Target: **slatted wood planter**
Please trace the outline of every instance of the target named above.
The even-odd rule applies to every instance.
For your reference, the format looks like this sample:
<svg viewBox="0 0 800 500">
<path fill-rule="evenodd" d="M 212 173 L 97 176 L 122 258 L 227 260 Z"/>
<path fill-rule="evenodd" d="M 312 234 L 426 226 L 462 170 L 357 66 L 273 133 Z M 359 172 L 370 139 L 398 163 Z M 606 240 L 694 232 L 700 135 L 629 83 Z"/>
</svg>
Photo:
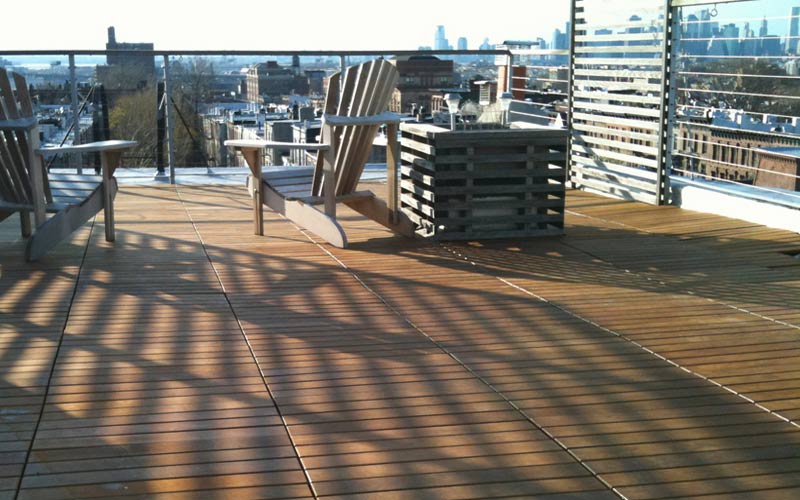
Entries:
<svg viewBox="0 0 800 500">
<path fill-rule="evenodd" d="M 548 128 L 486 128 L 451 131 L 437 126 L 424 124 L 402 124 L 401 129 L 401 209 L 419 226 L 418 235 L 440 240 L 480 239 L 556 235 L 564 233 L 565 170 L 567 131 Z"/>
</svg>

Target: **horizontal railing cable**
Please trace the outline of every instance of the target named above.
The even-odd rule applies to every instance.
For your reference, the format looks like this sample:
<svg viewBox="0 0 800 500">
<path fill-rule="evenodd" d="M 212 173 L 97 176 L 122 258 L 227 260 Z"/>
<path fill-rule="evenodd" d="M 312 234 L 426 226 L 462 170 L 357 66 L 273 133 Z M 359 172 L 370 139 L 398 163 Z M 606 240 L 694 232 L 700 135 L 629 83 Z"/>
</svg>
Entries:
<svg viewBox="0 0 800 500">
<path fill-rule="evenodd" d="M 754 18 L 750 17 L 740 18 L 729 18 L 723 19 L 716 17 L 709 20 L 685 21 L 680 21 L 680 25 L 698 25 L 719 23 L 720 24 L 738 23 L 749 22 L 761 22 L 764 20 L 768 21 L 789 20 L 797 18 L 797 16 L 787 15 L 789 16 L 775 16 Z"/>
<path fill-rule="evenodd" d="M 755 194 L 755 192 L 760 191 L 791 198 L 795 198 L 800 202 L 800 196 L 796 196 L 791 192 L 787 190 L 777 190 L 762 186 L 753 186 L 742 183 L 738 181 L 710 175 L 699 172 L 678 168 L 673 166 L 670 171 L 684 174 L 688 176 L 702 177 L 708 180 L 729 184 L 741 187 L 743 186 L 751 188 Z"/>
<path fill-rule="evenodd" d="M 800 100 L 800 95 L 796 96 L 755 93 L 730 91 L 717 90 L 713 89 L 703 89 L 688 87 L 682 87 L 677 89 L 679 92 L 691 92 L 715 94 L 732 95 L 746 97 L 757 97 L 792 100 Z"/>
<path fill-rule="evenodd" d="M 680 138 L 685 142 L 690 142 L 696 144 L 715 146 L 720 146 L 725 147 L 730 149 L 734 149 L 744 151 L 749 151 L 753 152 L 763 148 L 778 147 L 782 146 L 761 146 L 755 147 L 749 146 L 734 145 L 713 141 L 706 141 L 699 139 L 695 139 L 690 137 Z M 688 132 L 691 132 L 691 128 L 689 128 Z"/>
<path fill-rule="evenodd" d="M 691 54 L 685 53 L 680 55 L 680 57 L 686 59 L 709 59 L 730 60 L 735 59 L 758 60 L 770 59 L 783 60 L 800 60 L 800 55 L 782 55 L 778 56 L 772 55 L 761 56 L 741 55 L 721 55 L 699 54 Z"/>
<path fill-rule="evenodd" d="M 707 106 L 701 106 L 679 103 L 676 105 L 680 108 L 697 110 L 701 111 L 706 112 L 726 111 L 727 110 L 715 107 Z M 791 115 L 786 115 L 778 114 L 770 112 L 769 113 L 763 112 L 750 111 L 736 110 L 741 112 L 745 115 L 750 116 L 756 115 L 769 116 L 778 118 L 782 118 L 793 119 L 798 117 Z M 774 125 L 780 125 L 778 122 Z"/>
<path fill-rule="evenodd" d="M 796 80 L 800 80 L 800 76 L 790 75 L 759 74 L 739 73 L 721 73 L 707 72 L 685 71 L 677 71 L 676 76 L 701 76 L 724 77 L 749 78 L 781 79 Z"/>
<path fill-rule="evenodd" d="M 695 154 L 694 155 L 679 151 L 673 151 L 672 155 L 711 163 L 718 165 L 757 172 L 762 172 L 785 177 L 797 179 L 800 179 L 799 175 L 781 172 L 740 164 L 733 163 L 700 156 Z M 797 195 L 800 199 L 800 194 Z"/>
</svg>

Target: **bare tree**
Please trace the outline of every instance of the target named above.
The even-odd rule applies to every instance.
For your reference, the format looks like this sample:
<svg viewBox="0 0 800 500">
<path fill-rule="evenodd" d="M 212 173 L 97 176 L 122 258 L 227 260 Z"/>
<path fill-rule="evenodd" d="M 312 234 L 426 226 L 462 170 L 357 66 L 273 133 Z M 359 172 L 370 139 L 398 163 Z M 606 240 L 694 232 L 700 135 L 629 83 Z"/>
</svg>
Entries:
<svg viewBox="0 0 800 500">
<path fill-rule="evenodd" d="M 213 64 L 203 58 L 181 59 L 174 61 L 172 68 L 173 87 L 172 101 L 175 136 L 174 140 L 176 165 L 181 166 L 192 166 L 205 165 L 206 161 L 203 151 L 203 132 L 200 114 L 202 106 L 210 97 L 214 72 Z M 115 97 L 109 117 L 112 137 L 139 141 L 139 145 L 131 155 L 133 165 L 140 167 L 154 167 L 157 136 L 157 103 L 156 93 L 153 84 L 139 90 L 123 92 Z"/>
</svg>

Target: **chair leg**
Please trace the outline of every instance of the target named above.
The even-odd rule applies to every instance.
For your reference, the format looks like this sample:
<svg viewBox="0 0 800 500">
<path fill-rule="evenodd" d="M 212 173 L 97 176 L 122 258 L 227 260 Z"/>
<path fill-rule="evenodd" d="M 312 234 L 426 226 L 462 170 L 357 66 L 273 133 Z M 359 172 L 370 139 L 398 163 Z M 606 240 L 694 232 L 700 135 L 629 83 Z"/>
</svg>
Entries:
<svg viewBox="0 0 800 500">
<path fill-rule="evenodd" d="M 104 187 L 104 195 L 105 199 L 103 208 L 104 210 L 105 237 L 106 241 L 111 242 L 115 241 L 114 211 L 113 204 L 113 196 L 105 195 L 107 188 Z"/>
<path fill-rule="evenodd" d="M 119 163 L 121 153 L 116 151 L 111 152 L 105 152 L 101 153 L 102 173 L 103 207 L 104 211 L 105 237 L 106 241 L 111 242 L 115 241 L 114 208 L 114 181 L 113 174 Z"/>
<path fill-rule="evenodd" d="M 32 229 L 30 215 L 30 211 L 20 211 L 21 234 L 22 238 L 29 238 L 32 234 Z"/>
<path fill-rule="evenodd" d="M 263 199 L 263 186 L 261 180 L 253 175 L 252 180 L 254 189 L 252 198 L 254 215 L 254 231 L 255 235 L 264 236 L 264 230 Z"/>
</svg>

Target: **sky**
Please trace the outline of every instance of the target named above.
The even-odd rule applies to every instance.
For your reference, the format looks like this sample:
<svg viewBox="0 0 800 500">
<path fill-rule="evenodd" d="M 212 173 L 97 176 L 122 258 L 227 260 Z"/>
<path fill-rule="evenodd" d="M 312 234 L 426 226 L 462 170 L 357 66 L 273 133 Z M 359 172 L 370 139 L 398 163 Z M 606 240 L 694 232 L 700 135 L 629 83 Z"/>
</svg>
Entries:
<svg viewBox="0 0 800 500">
<path fill-rule="evenodd" d="M 408 0 L 388 1 L 360 0 L 242 0 L 205 2 L 198 0 L 85 0 L 78 2 L 59 0 L 37 0 L 28 4 L 16 1 L 12 5 L 30 5 L 30 23 L 5 23 L 0 31 L 0 50 L 33 50 L 104 49 L 108 26 L 115 26 L 118 42 L 153 42 L 157 50 L 411 50 L 423 45 L 432 46 L 437 25 L 444 25 L 451 45 L 456 46 L 458 37 L 467 36 L 470 49 L 477 49 L 485 37 L 493 44 L 508 39 L 534 39 L 539 36 L 549 41 L 555 27 L 563 30 L 569 15 L 569 0 L 505 0 L 501 3 L 442 0 Z"/>
<path fill-rule="evenodd" d="M 718 22 L 722 25 L 730 23 L 743 26 L 745 22 L 750 21 L 751 27 L 758 27 L 762 18 L 767 17 L 771 34 L 787 35 L 791 8 L 795 6 L 800 6 L 800 0 L 751 0 L 731 3 L 712 3 L 686 8 L 687 13 L 696 13 L 702 10 L 712 10 L 715 6 L 719 14 L 711 21 Z M 610 23 L 619 22 L 621 12 L 624 19 L 631 14 L 637 14 L 645 20 L 655 19 L 663 6 L 663 0 L 603 0 L 592 4 L 587 9 L 587 14 L 591 15 L 598 22 L 606 22 Z"/>
<path fill-rule="evenodd" d="M 444 24 L 451 45 L 456 46 L 458 37 L 467 36 L 470 49 L 477 49 L 486 37 L 492 44 L 511 39 L 534 39 L 540 36 L 549 42 L 554 29 L 563 29 L 569 15 L 570 0 L 505 0 L 495 3 L 464 0 L 402 0 L 385 2 L 370 0 L 242 0 L 207 2 L 195 0 L 85 0 L 78 3 L 61 0 L 37 0 L 30 3 L 29 23 L 5 23 L 0 31 L 0 50 L 36 50 L 105 49 L 108 26 L 115 26 L 118 42 L 153 42 L 159 50 L 412 50 L 422 46 L 432 46 L 437 25 Z M 763 16 L 788 16 L 791 7 L 800 5 L 800 0 L 758 0 L 731 4 L 719 4 L 719 21 L 743 24 L 743 18 L 759 18 Z M 663 0 L 604 0 L 596 3 L 596 13 L 601 17 L 613 12 L 637 12 L 644 17 L 649 17 L 640 7 L 647 4 L 663 5 Z M 785 35 L 789 20 L 781 19 L 770 22 L 771 32 Z M 12 2 L 15 7 L 26 3 Z"/>
</svg>

